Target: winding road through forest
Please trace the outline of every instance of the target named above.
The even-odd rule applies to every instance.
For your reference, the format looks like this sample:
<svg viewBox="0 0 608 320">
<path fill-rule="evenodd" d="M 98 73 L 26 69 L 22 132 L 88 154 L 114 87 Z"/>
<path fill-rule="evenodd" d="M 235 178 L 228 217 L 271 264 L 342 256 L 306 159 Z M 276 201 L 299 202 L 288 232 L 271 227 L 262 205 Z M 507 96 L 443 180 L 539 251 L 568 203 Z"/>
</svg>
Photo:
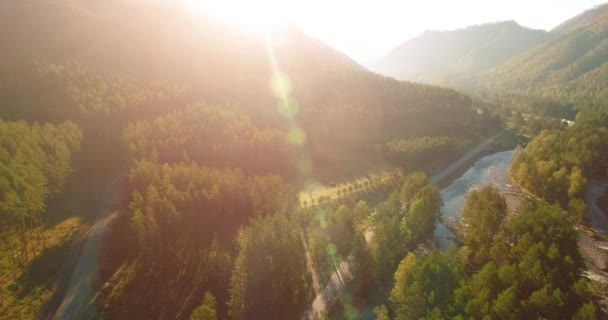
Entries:
<svg viewBox="0 0 608 320">
<path fill-rule="evenodd" d="M 105 189 L 95 222 L 89 229 L 83 241 L 77 260 L 70 274 L 63 283 L 59 284 L 50 300 L 48 311 L 41 315 L 41 319 L 55 319 L 62 320 L 75 319 L 84 320 L 100 318 L 96 299 L 99 287 L 99 263 L 98 259 L 103 236 L 109 224 L 115 216 L 115 211 L 122 202 L 124 194 L 123 190 L 125 179 L 123 175 L 112 180 Z"/>
</svg>

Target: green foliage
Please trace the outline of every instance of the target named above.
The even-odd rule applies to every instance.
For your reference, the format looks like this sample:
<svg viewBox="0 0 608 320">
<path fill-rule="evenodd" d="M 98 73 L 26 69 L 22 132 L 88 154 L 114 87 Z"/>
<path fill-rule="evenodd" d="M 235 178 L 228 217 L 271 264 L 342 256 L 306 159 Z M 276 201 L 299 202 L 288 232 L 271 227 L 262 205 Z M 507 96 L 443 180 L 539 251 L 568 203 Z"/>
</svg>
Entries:
<svg viewBox="0 0 608 320">
<path fill-rule="evenodd" d="M 571 224 L 558 208 L 532 203 L 524 206 L 518 215 L 505 222 L 501 227 L 497 237 L 491 244 L 491 259 L 478 271 L 472 271 L 472 276 L 462 288 L 465 315 L 481 318 L 485 316 L 492 318 L 520 318 L 525 315 L 529 316 L 549 318 L 569 318 L 589 301 L 585 294 L 575 288 L 583 282 L 578 270 L 584 266 L 576 245 L 577 234 Z"/>
<path fill-rule="evenodd" d="M 294 189 L 283 184 L 281 178 L 273 176 L 246 178 L 240 170 L 222 170 L 190 164 L 159 165 L 148 161 L 138 161 L 130 174 L 130 183 L 132 187 L 132 198 L 128 208 L 133 214 L 132 221 L 134 228 L 143 232 L 138 238 L 147 240 L 140 243 L 143 248 L 175 241 L 183 237 L 185 230 L 199 230 L 199 236 L 209 242 L 214 234 L 229 236 L 252 216 L 276 212 L 283 212 L 293 207 L 296 202 Z M 208 232 L 200 232 L 203 226 Z"/>
<path fill-rule="evenodd" d="M 582 107 L 581 110 L 576 117 L 576 123 L 583 125 L 587 125 L 597 127 L 608 127 L 608 105 L 604 104 L 587 104 Z"/>
<path fill-rule="evenodd" d="M 606 77 L 608 71 L 607 58 L 608 47 L 606 43 L 607 28 L 603 18 L 596 17 L 580 28 L 575 28 L 569 32 L 560 33 L 554 38 L 520 54 L 491 69 L 472 77 L 470 84 L 495 92 L 506 92 L 566 99 L 573 101 L 589 101 L 600 102 L 605 101 L 608 95 Z"/>
<path fill-rule="evenodd" d="M 597 19 L 605 15 L 608 9 L 608 5 L 602 4 L 586 10 L 582 13 L 562 23 L 553 29 L 552 32 L 557 33 L 564 34 L 580 28 L 584 28 L 596 23 Z"/>
<path fill-rule="evenodd" d="M 143 316 L 164 315 L 177 315 L 178 309 L 191 294 L 190 290 L 196 290 L 200 287 L 210 291 L 218 298 L 218 315 L 223 318 L 227 312 L 225 304 L 228 300 L 228 290 L 232 265 L 231 247 L 238 229 L 253 217 L 291 210 L 296 204 L 296 195 L 292 188 L 282 183 L 282 179 L 276 176 L 246 177 L 240 170 L 216 169 L 192 164 L 160 164 L 144 160 L 136 162 L 129 176 L 131 197 L 128 210 L 122 216 L 127 227 L 113 235 L 109 248 L 120 246 L 123 251 L 131 252 L 125 259 L 137 261 L 134 278 L 127 282 L 122 292 L 106 303 L 111 306 L 107 311 L 119 318 L 127 318 L 134 313 Z M 143 284 L 147 287 L 144 299 L 130 299 L 143 294 L 139 291 Z M 145 305 L 145 301 L 166 301 L 161 304 Z"/>
<path fill-rule="evenodd" d="M 46 124 L 42 125 L 35 123 L 30 126 L 25 121 L 13 122 L 0 121 L 0 227 L 3 237 L 8 237 L 14 232 L 20 238 L 20 248 L 11 249 L 11 255 L 15 255 L 16 259 L 13 263 L 17 263 L 22 267 L 28 260 L 29 253 L 28 242 L 25 232 L 34 226 L 39 227 L 43 223 L 40 214 L 45 211 L 47 199 L 61 192 L 66 178 L 71 171 L 72 154 L 80 150 L 80 142 L 82 138 L 82 132 L 76 125 L 70 122 L 66 122 L 59 125 Z"/>
<path fill-rule="evenodd" d="M 428 161 L 429 158 L 434 158 L 451 151 L 453 144 L 453 139 L 446 136 L 439 137 L 423 137 L 407 139 L 394 139 L 386 143 L 383 147 L 383 151 L 390 160 L 400 165 L 406 165 L 410 167 L 420 166 L 424 161 Z"/>
<path fill-rule="evenodd" d="M 517 149 L 511 167 L 511 172 L 516 181 L 532 192 L 552 203 L 560 203 L 564 208 L 568 207 L 569 199 L 575 199 L 581 196 L 588 177 L 604 176 L 608 171 L 608 129 L 604 127 L 596 127 L 578 123 L 564 131 L 544 131 L 528 144 L 525 149 Z"/>
<path fill-rule="evenodd" d="M 240 167 L 248 172 L 259 173 L 276 172 L 288 176 L 292 174 L 288 163 L 289 153 L 294 150 L 287 140 L 285 132 L 269 129 L 261 129 L 255 126 L 247 116 L 240 112 L 226 108 L 199 104 L 195 104 L 150 121 L 141 121 L 129 124 L 124 133 L 124 139 L 134 159 L 153 159 L 163 162 L 195 161 L 200 164 L 221 167 Z"/>
<path fill-rule="evenodd" d="M 59 121 L 72 120 L 79 123 L 86 122 L 86 127 L 98 125 L 101 118 L 113 115 L 130 118 L 137 112 L 145 111 L 149 112 L 153 111 L 152 105 L 167 101 L 179 93 L 181 89 L 176 86 L 140 82 L 126 79 L 118 76 L 102 75 L 93 71 L 81 65 L 73 63 L 52 63 L 46 60 L 30 61 L 12 78 L 1 83 L 0 88 L 7 90 L 0 97 L 7 107 L 2 110 L 2 116 L 16 119 L 21 118 L 40 121 Z M 8 71 L 13 71 L 11 66 Z M 27 86 L 22 85 L 27 82 Z"/>
<path fill-rule="evenodd" d="M 422 172 L 418 171 L 407 175 L 402 185 L 401 192 L 401 202 L 407 205 L 414 199 L 422 188 L 430 183 L 427 176 Z"/>
<path fill-rule="evenodd" d="M 206 292 L 203 298 L 202 304 L 194 309 L 190 317 L 190 320 L 217 320 L 216 304 L 217 304 L 215 297 L 210 293 Z"/>
<path fill-rule="evenodd" d="M 392 275 L 401 261 L 409 251 L 432 237 L 435 224 L 439 218 L 440 208 L 442 204 L 440 193 L 437 187 L 431 184 L 425 174 L 421 172 L 416 172 L 405 177 L 400 193 L 394 192 L 387 201 L 377 206 L 372 225 L 374 233 L 371 244 L 371 255 L 376 280 L 382 285 L 388 283 L 388 276 Z"/>
<path fill-rule="evenodd" d="M 416 243 L 422 242 L 430 236 L 435 228 L 435 223 L 439 220 L 440 214 L 440 208 L 442 205 L 441 195 L 439 190 L 435 185 L 427 184 L 418 193 L 414 201 L 411 202 L 402 221 L 402 225 L 404 229 L 409 230 L 413 241 Z"/>
<path fill-rule="evenodd" d="M 389 315 L 388 309 L 386 306 L 382 305 L 377 307 L 374 310 L 375 320 L 390 320 Z"/>
<path fill-rule="evenodd" d="M 367 221 L 369 217 L 369 209 L 364 201 L 360 201 L 352 208 L 346 205 L 341 205 L 335 210 L 329 208 L 313 210 L 309 214 L 313 216 L 307 223 L 307 227 L 308 245 L 312 262 L 316 272 L 321 280 L 321 285 L 324 286 L 330 281 L 330 277 L 336 270 L 337 266 L 351 256 L 360 259 L 368 259 L 362 254 L 365 254 L 365 246 L 364 233 L 367 227 Z"/>
<path fill-rule="evenodd" d="M 459 249 L 454 247 L 442 252 L 436 250 L 427 255 L 408 254 L 401 262 L 395 274 L 394 285 L 390 295 L 391 309 L 396 319 L 504 319 L 539 318 L 551 319 L 562 318 L 597 319 L 597 309 L 591 300 L 588 282 L 579 273 L 584 264 L 577 248 L 577 234 L 570 221 L 564 216 L 559 208 L 531 201 L 523 204 L 518 215 L 504 221 L 504 199 L 494 188 L 488 187 L 470 194 L 465 209 L 470 223 L 474 217 L 481 221 L 478 226 L 468 225 L 465 234 L 465 246 Z M 486 233 L 481 224 L 492 230 L 493 234 Z M 471 253 L 477 260 L 471 266 Z M 479 251 L 489 253 L 482 256 Z"/>
<path fill-rule="evenodd" d="M 115 113 L 129 108 L 136 109 L 154 102 L 167 100 L 179 92 L 178 88 L 165 85 L 153 84 L 144 85 L 136 82 L 117 77 L 102 76 L 76 64 L 54 64 L 44 60 L 36 63 L 37 79 L 45 89 L 54 91 L 62 95 L 68 105 L 73 108 L 72 112 L 78 112 L 87 117 Z"/>
<path fill-rule="evenodd" d="M 256 218 L 250 225 L 240 232 L 238 239 L 239 253 L 235 261 L 235 268 L 231 278 L 229 307 L 232 319 L 295 319 L 301 315 L 305 306 L 311 299 L 311 286 L 307 275 L 305 254 L 302 248 L 301 232 L 296 224 L 284 214 L 276 214 L 262 218 Z"/>
<path fill-rule="evenodd" d="M 487 185 L 478 190 L 473 190 L 467 194 L 465 206 L 462 211 L 462 222 L 464 226 L 464 245 L 469 246 L 473 252 L 472 263 L 478 266 L 486 262 L 489 255 L 489 247 L 498 231 L 507 214 L 507 206 L 504 197 L 501 195 L 499 190 L 489 185 Z"/>
<path fill-rule="evenodd" d="M 370 246 L 371 256 L 373 264 L 373 269 L 376 279 L 381 282 L 394 272 L 400 261 L 407 253 L 410 246 L 410 238 L 411 240 L 410 230 L 406 230 L 401 227 L 401 219 L 399 203 L 388 201 L 377 206 L 373 222 L 374 235 Z"/>
<path fill-rule="evenodd" d="M 459 258 L 457 250 L 452 249 L 443 253 L 436 249 L 427 256 L 417 258 L 411 253 L 402 261 L 395 275 L 395 283 L 390 298 L 395 314 L 395 319 L 401 320 L 414 319 L 420 319 L 426 317 L 434 319 L 441 318 L 448 318 L 452 311 L 453 291 L 457 289 L 462 275 L 462 264 Z"/>
</svg>

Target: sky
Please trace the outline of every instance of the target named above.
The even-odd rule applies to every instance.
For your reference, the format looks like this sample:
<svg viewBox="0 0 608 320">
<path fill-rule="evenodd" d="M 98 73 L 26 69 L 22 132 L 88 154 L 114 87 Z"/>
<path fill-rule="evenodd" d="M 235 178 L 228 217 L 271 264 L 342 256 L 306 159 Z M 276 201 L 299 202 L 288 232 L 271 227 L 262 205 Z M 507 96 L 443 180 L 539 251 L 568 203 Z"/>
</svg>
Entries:
<svg viewBox="0 0 608 320">
<path fill-rule="evenodd" d="M 237 0 L 187 0 L 195 8 L 248 27 L 266 27 L 278 21 L 289 20 L 294 22 L 310 35 L 323 41 L 332 47 L 348 55 L 359 63 L 368 64 L 375 62 L 399 44 L 418 35 L 427 30 L 451 30 L 477 24 L 510 20 L 514 20 L 525 27 L 549 30 L 568 19 L 608 0 L 429 0 L 416 1 L 406 0 Z"/>
</svg>

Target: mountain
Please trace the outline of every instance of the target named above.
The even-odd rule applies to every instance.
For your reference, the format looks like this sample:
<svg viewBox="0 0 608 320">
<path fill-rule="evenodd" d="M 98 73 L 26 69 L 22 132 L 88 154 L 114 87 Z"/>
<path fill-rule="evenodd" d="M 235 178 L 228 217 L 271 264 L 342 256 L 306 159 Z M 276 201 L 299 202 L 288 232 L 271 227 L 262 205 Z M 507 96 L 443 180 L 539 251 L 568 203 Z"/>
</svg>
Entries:
<svg viewBox="0 0 608 320">
<path fill-rule="evenodd" d="M 94 317 L 83 301 L 94 298 L 105 319 L 182 319 L 191 314 L 209 290 L 217 298 L 218 318 L 228 319 L 228 303 L 238 292 L 232 288 L 231 271 L 238 269 L 256 277 L 270 275 L 267 262 L 259 260 L 263 268 L 238 266 L 241 234 L 261 235 L 263 244 L 269 237 L 245 225 L 263 215 L 290 213 L 289 218 L 278 215 L 276 231 L 282 252 L 270 257 L 277 269 L 298 271 L 276 277 L 282 289 L 267 280 L 250 282 L 263 284 L 263 290 L 247 290 L 247 296 L 262 299 L 254 304 L 249 299 L 242 304 L 276 312 L 260 318 L 295 319 L 312 293 L 301 244 L 300 220 L 318 221 L 311 215 L 300 215 L 297 191 L 332 181 L 343 181 L 392 167 L 382 146 L 396 139 L 433 152 L 437 141 L 444 143 L 436 160 L 449 159 L 470 143 L 499 127 L 488 112 L 478 112 L 469 96 L 445 88 L 400 81 L 371 72 L 290 24 L 267 35 L 232 27 L 214 19 L 182 11 L 169 1 L 89 0 L 8 0 L 0 2 L 0 23 L 3 33 L 0 50 L 0 119 L 25 127 L 31 122 L 31 141 L 40 153 L 70 154 L 63 145 L 44 138 L 45 132 L 54 130 L 50 123 L 61 123 L 82 130 L 82 145 L 73 162 L 73 182 L 63 196 L 73 214 L 106 212 L 90 208 L 104 192 L 94 178 L 112 179 L 130 173 L 124 189 L 112 187 L 112 194 L 120 195 L 119 211 L 98 252 L 100 264 L 89 277 L 104 285 L 97 296 L 95 286 L 81 295 L 69 289 L 57 291 L 39 318 L 83 317 L 78 312 Z M 29 289 L 6 273 L 11 299 L 0 299 L 0 313 L 11 319 L 36 318 L 28 293 L 51 295 L 50 288 Z M 28 196 L 9 207 L 12 219 L 1 219 L 13 230 L 23 230 L 12 217 L 31 213 Z M 29 183 L 29 168 L 16 170 L 0 170 L 0 182 L 13 181 Z M 21 162 L 28 163 L 31 148 L 15 138 L 0 158 L 10 158 L 14 145 L 21 146 Z M 338 200 L 334 195 L 314 198 L 309 194 L 309 204 Z M 374 187 L 386 191 L 384 183 L 397 183 L 399 176 L 392 177 Z M 92 195 L 88 202 L 76 192 L 86 188 Z M 22 235 L 22 256 L 27 258 L 28 240 Z M 455 139 L 448 151 L 441 136 Z M 44 273 L 44 283 L 53 283 L 52 275 Z M 277 288 L 270 300 L 266 288 Z M 282 236 L 289 236 L 289 247 L 283 244 Z M 42 159 L 34 164 L 50 169 Z M 346 257 L 351 250 L 341 250 L 338 255 Z M 60 164 L 64 173 L 72 167 Z M 40 196 L 40 207 L 44 207 L 44 196 Z M 413 167 L 410 162 L 395 165 Z M 327 256 L 324 244 L 320 256 Z M 284 287 L 294 281 L 298 287 Z"/>
<path fill-rule="evenodd" d="M 495 92 L 509 92 L 529 95 L 559 97 L 574 100 L 580 100 L 605 101 L 608 97 L 608 17 L 607 12 L 608 6 L 604 5 L 588 11 L 561 24 L 553 32 L 557 33 L 556 37 L 536 47 L 515 56 L 494 68 L 455 82 L 474 88 L 480 88 Z"/>
<path fill-rule="evenodd" d="M 478 120 L 469 97 L 448 89 L 399 81 L 370 72 L 346 56 L 316 39 L 310 37 L 293 25 L 286 25 L 266 37 L 251 31 L 238 29 L 206 16 L 193 15 L 163 1 L 153 2 L 117 0 L 105 2 L 86 0 L 9 1 L 0 2 L 0 23 L 5 31 L 0 54 L 0 66 L 5 74 L 0 80 L 0 101 L 4 106 L 1 116 L 8 120 L 24 118 L 31 121 L 56 121 L 69 120 L 83 110 L 90 109 L 113 113 L 115 100 L 126 106 L 119 111 L 123 116 L 110 123 L 149 119 L 196 102 L 210 103 L 239 109 L 260 126 L 288 130 L 293 124 L 292 119 L 287 120 L 277 111 L 281 98 L 271 89 L 272 81 L 280 74 L 288 90 L 288 100 L 298 112 L 295 122 L 308 134 L 306 142 L 315 163 L 341 167 L 329 172 L 347 172 L 341 161 L 374 153 L 374 146 L 397 137 L 403 138 L 421 135 L 444 135 Z M 166 101 L 160 103 L 153 97 L 158 84 L 173 88 Z M 129 100 L 147 101 L 146 113 L 134 108 Z M 128 92 L 127 87 L 141 88 L 138 93 L 151 99 L 136 99 L 137 95 Z M 88 121 L 97 121 L 93 115 Z"/>
<path fill-rule="evenodd" d="M 428 31 L 398 46 L 386 55 L 373 69 L 379 72 L 394 77 L 398 79 L 436 83 L 440 83 L 444 78 L 455 74 L 472 73 L 491 67 L 550 38 L 551 34 L 542 30 L 534 30 L 523 27 L 513 21 L 506 21 L 497 23 L 478 25 L 452 31 Z"/>
<path fill-rule="evenodd" d="M 587 10 L 580 14 L 562 23 L 556 27 L 552 31 L 553 33 L 564 34 L 579 28 L 584 28 L 589 26 L 595 23 L 599 19 L 605 17 L 608 13 L 608 3 L 606 3 Z"/>
</svg>

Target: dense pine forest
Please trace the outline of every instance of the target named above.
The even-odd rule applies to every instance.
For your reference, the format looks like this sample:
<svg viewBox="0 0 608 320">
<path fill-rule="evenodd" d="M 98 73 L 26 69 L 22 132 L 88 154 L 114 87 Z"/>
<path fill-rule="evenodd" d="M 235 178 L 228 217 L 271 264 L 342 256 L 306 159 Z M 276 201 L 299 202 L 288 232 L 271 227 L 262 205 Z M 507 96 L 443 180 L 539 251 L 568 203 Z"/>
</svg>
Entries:
<svg viewBox="0 0 608 320">
<path fill-rule="evenodd" d="M 597 319 L 601 311 L 597 285 L 583 276 L 585 261 L 578 248 L 579 229 L 589 225 L 583 193 L 589 180 L 608 176 L 608 111 L 600 104 L 602 91 L 553 75 L 575 88 L 564 95 L 517 80 L 526 90 L 514 88 L 503 96 L 492 90 L 498 81 L 511 81 L 497 70 L 485 89 L 473 90 L 478 96 L 432 85 L 402 81 L 376 74 L 289 23 L 264 36 L 170 6 L 133 1 L 50 0 L 26 1 L 11 0 L 0 3 L 0 24 L 5 25 L 0 53 L 0 218 L 0 319 L 485 319 Z M 491 145 L 458 165 L 466 168 L 485 153 L 514 149 L 514 141 L 497 143 L 496 138 L 526 134 L 532 141 L 516 149 L 510 171 L 513 181 L 528 194 L 515 209 L 509 207 L 503 193 L 491 185 L 470 189 L 459 222 L 444 219 L 442 190 L 463 168 L 438 181 L 431 177 L 481 144 Z M 524 34 L 526 38 L 510 51 L 490 62 L 486 51 L 459 57 L 469 73 L 506 61 L 545 40 L 547 47 L 595 27 L 593 22 L 580 22 L 581 26 L 560 36 L 524 29 L 510 23 L 480 27 L 490 42 L 496 32 L 504 32 L 497 49 Z M 441 247 L 434 231 L 442 225 L 455 232 L 450 246 Z M 604 35 L 595 32 L 589 39 L 596 45 Z M 313 198 L 314 190 L 331 190 Z M 575 120 L 570 127 L 560 119 Z"/>
</svg>

